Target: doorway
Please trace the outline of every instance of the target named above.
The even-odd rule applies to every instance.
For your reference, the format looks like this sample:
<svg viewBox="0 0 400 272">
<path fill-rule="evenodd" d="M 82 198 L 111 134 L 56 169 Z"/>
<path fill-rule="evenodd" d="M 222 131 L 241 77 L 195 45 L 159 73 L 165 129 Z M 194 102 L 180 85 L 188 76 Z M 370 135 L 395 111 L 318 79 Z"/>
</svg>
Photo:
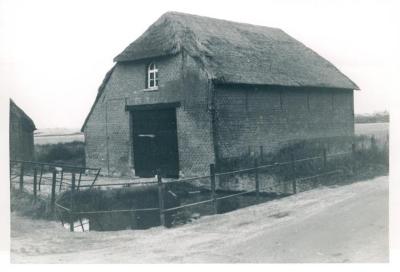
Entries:
<svg viewBox="0 0 400 272">
<path fill-rule="evenodd" d="M 133 151 L 135 174 L 140 177 L 152 177 L 156 175 L 157 169 L 160 169 L 162 176 L 166 177 L 177 178 L 179 175 L 179 161 L 177 137 L 176 108 L 168 108 L 166 109 L 158 109 L 138 110 L 132 111 L 133 145 Z"/>
</svg>

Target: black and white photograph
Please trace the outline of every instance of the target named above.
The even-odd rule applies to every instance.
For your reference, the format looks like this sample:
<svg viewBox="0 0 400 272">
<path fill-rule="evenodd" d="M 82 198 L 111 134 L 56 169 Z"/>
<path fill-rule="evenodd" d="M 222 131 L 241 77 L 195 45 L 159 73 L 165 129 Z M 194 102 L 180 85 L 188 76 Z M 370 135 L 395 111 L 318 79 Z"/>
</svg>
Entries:
<svg viewBox="0 0 400 272">
<path fill-rule="evenodd" d="M 0 67 L 2 146 L 1 232 L 5 263 L 14 264 L 361 264 L 394 264 L 400 255 L 397 230 L 400 226 L 397 177 L 396 110 L 400 105 L 396 95 L 399 75 L 400 19 L 396 1 L 321 0 L 243 1 L 100 1 L 0 0 Z"/>
</svg>

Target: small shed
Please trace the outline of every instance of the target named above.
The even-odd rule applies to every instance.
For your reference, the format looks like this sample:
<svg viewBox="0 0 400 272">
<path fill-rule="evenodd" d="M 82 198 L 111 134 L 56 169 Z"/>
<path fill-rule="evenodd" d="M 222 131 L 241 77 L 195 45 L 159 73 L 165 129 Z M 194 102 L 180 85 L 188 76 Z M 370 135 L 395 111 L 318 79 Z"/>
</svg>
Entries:
<svg viewBox="0 0 400 272">
<path fill-rule="evenodd" d="M 10 156 L 10 160 L 21 160 L 32 161 L 34 158 L 34 130 L 36 130 L 35 124 L 29 116 L 19 107 L 10 98 L 10 115 L 9 132 Z"/>
</svg>

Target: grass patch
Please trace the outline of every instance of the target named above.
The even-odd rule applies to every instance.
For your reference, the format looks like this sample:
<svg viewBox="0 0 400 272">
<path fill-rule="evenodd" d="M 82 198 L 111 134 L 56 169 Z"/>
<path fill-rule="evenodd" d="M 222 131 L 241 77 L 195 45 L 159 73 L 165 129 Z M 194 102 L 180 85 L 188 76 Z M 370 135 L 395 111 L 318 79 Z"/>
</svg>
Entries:
<svg viewBox="0 0 400 272">
<path fill-rule="evenodd" d="M 10 206 L 11 212 L 16 212 L 21 215 L 29 217 L 35 219 L 39 219 L 54 220 L 55 218 L 51 211 L 50 204 L 50 200 L 40 198 L 34 199 L 33 195 L 25 191 L 21 191 L 18 189 L 12 188 L 10 194 Z"/>
<path fill-rule="evenodd" d="M 41 162 L 51 163 L 58 164 L 68 164 L 85 167 L 85 151 L 84 149 L 85 145 L 83 142 L 75 141 L 74 142 L 64 143 L 51 144 L 39 145 L 35 145 L 35 160 Z"/>
<path fill-rule="evenodd" d="M 276 166 L 259 170 L 259 175 L 264 174 L 270 176 L 276 181 L 283 182 L 310 177 L 323 173 L 329 173 L 339 170 L 343 173 L 339 176 L 332 175 L 321 178 L 328 184 L 341 183 L 348 183 L 356 180 L 369 179 L 378 176 L 387 175 L 389 170 L 389 145 L 387 141 L 379 141 L 373 136 L 361 136 L 355 136 L 320 138 L 295 141 L 287 143 L 277 151 L 266 154 L 248 154 L 238 157 L 224 158 L 220 159 L 218 166 L 218 172 L 226 172 L 255 167 L 253 166 L 256 159 L 259 165 L 272 165 L 275 163 L 290 162 L 288 164 Z M 235 177 L 244 176 L 244 179 L 252 179 L 253 174 L 250 172 L 219 178 L 224 182 L 232 184 Z M 325 164 L 323 159 L 324 149 L 327 155 Z M 296 161 L 294 166 L 290 163 L 293 159 Z M 355 147 L 355 152 L 352 152 L 352 143 Z M 309 160 L 303 160 L 301 159 L 316 158 Z M 313 187 L 311 182 L 309 186 Z"/>
</svg>

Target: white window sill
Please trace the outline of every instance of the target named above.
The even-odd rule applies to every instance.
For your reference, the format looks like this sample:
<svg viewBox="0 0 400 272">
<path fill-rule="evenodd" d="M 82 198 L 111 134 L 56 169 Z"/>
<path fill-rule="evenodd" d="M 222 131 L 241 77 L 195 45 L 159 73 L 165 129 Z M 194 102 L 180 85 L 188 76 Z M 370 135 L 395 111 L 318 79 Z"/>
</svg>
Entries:
<svg viewBox="0 0 400 272">
<path fill-rule="evenodd" d="M 159 86 L 155 87 L 143 89 L 143 91 L 149 92 L 154 91 L 158 91 L 159 88 L 157 87 Z"/>
</svg>

